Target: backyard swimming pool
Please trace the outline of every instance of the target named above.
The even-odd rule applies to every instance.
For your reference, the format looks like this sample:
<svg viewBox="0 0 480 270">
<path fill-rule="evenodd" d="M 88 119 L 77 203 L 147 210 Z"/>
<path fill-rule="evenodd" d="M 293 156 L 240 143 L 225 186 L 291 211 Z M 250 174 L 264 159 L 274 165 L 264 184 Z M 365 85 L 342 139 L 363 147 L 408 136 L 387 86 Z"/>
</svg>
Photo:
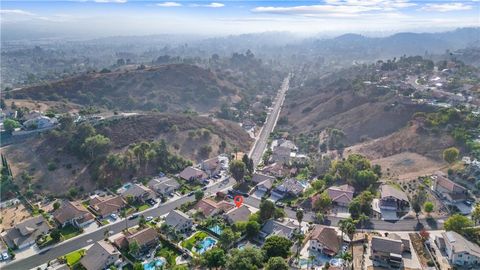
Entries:
<svg viewBox="0 0 480 270">
<path fill-rule="evenodd" d="M 210 237 L 205 237 L 200 244 L 200 249 L 196 250 L 197 253 L 202 254 L 212 247 L 217 243 L 217 240 L 214 239 Z"/>
<path fill-rule="evenodd" d="M 221 227 L 218 225 L 216 225 L 211 227 L 210 226 L 209 230 L 218 235 L 221 235 L 222 231 L 223 231 Z"/>
<path fill-rule="evenodd" d="M 153 270 L 160 269 L 165 263 L 165 259 L 161 257 L 159 258 L 155 258 L 153 261 L 149 262 L 143 264 L 143 269 L 146 270 Z"/>
<path fill-rule="evenodd" d="M 331 259 L 329 263 L 330 263 L 331 267 L 332 266 L 340 267 L 343 266 L 344 262 L 344 260 L 340 258 L 334 258 L 332 259 Z"/>
</svg>

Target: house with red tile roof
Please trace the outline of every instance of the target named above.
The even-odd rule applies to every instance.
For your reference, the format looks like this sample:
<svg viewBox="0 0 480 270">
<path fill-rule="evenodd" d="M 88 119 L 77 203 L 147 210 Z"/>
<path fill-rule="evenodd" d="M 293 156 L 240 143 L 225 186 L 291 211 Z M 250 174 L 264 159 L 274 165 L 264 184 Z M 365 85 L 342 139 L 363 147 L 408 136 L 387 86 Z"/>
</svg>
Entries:
<svg viewBox="0 0 480 270">
<path fill-rule="evenodd" d="M 316 225 L 315 228 L 310 235 L 310 249 L 318 251 L 329 256 L 335 256 L 338 252 L 340 248 L 341 244 L 341 240 L 337 233 L 333 228 L 320 225 Z"/>
<path fill-rule="evenodd" d="M 347 184 L 339 186 L 333 186 L 327 189 L 327 192 L 333 203 L 339 206 L 347 207 L 350 203 L 352 201 L 355 189 L 351 186 Z M 314 205 L 314 202 L 311 203 Z"/>
<path fill-rule="evenodd" d="M 446 175 L 441 172 L 436 172 L 434 176 L 433 189 L 438 193 L 445 198 L 450 202 L 454 203 L 463 201 L 467 199 L 468 192 L 467 189 L 449 179 Z"/>
<path fill-rule="evenodd" d="M 226 212 L 236 207 L 232 204 L 225 201 L 216 202 L 208 198 L 204 198 L 197 203 L 195 207 L 196 210 L 201 213 L 206 217 L 210 217 L 220 213 L 222 212 Z"/>
<path fill-rule="evenodd" d="M 63 227 L 69 224 L 78 227 L 83 227 L 93 222 L 94 218 L 93 214 L 88 211 L 79 201 L 74 202 L 68 201 L 64 201 L 60 208 L 56 210 L 53 214 L 55 220 Z"/>
</svg>

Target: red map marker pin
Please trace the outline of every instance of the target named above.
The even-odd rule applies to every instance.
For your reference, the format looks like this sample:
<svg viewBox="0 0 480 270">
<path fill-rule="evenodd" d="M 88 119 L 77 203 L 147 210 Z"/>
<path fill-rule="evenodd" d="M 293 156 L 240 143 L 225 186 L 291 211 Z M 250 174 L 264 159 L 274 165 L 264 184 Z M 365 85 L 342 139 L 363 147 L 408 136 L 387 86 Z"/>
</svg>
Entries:
<svg viewBox="0 0 480 270">
<path fill-rule="evenodd" d="M 238 209 L 242 204 L 243 202 L 243 197 L 244 196 L 238 195 L 234 197 L 234 202 L 236 205 Z"/>
</svg>

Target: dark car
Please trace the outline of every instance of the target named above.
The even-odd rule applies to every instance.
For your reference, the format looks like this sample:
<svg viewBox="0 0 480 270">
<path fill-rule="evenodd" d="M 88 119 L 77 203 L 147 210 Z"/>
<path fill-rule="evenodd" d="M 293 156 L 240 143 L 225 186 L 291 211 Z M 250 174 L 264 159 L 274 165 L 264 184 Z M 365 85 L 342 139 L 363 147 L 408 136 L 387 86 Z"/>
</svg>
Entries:
<svg viewBox="0 0 480 270">
<path fill-rule="evenodd" d="M 155 205 L 156 201 L 153 199 L 148 199 L 146 202 L 150 205 L 152 206 Z"/>
<path fill-rule="evenodd" d="M 132 220 L 137 218 L 139 215 L 138 213 L 134 213 L 136 214 L 132 214 L 132 215 L 128 217 L 128 220 Z"/>
<path fill-rule="evenodd" d="M 203 187 L 200 189 L 204 191 L 207 190 L 207 187 L 205 186 L 206 187 Z"/>
<path fill-rule="evenodd" d="M 189 195 L 186 196 L 190 196 L 194 195 L 194 193 L 193 191 L 187 194 Z"/>
</svg>

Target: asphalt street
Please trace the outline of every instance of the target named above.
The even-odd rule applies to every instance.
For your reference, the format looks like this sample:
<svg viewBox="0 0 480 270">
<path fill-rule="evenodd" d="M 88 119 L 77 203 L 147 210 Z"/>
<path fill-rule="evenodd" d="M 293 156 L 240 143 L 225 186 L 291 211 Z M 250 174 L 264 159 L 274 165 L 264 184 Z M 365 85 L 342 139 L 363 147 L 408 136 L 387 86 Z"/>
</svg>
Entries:
<svg viewBox="0 0 480 270">
<path fill-rule="evenodd" d="M 15 260 L 8 264 L 1 267 L 2 270 L 19 270 L 30 269 L 71 252 L 85 247 L 103 239 L 105 231 L 108 231 L 112 234 L 117 234 L 127 227 L 131 227 L 138 224 L 138 218 L 131 220 L 125 220 L 109 225 L 101 227 L 101 229 L 88 233 L 84 233 L 77 237 L 45 249 L 36 255 L 19 260 Z M 158 217 L 166 214 L 183 204 L 190 201 L 194 201 L 194 196 L 184 196 L 174 201 L 168 202 L 147 210 L 141 213 L 142 215 Z M 215 193 L 226 188 L 230 187 L 234 184 L 234 180 L 231 178 L 227 178 L 228 180 L 224 181 L 220 181 L 207 188 L 206 192 Z"/>
<path fill-rule="evenodd" d="M 268 139 L 275 126 L 282 108 L 286 93 L 289 87 L 290 74 L 287 78 L 285 78 L 279 91 L 274 101 L 274 104 L 270 113 L 267 117 L 258 137 L 256 142 L 251 151 L 250 156 L 252 159 L 255 167 L 259 164 L 261 160 L 268 143 Z"/>
</svg>

